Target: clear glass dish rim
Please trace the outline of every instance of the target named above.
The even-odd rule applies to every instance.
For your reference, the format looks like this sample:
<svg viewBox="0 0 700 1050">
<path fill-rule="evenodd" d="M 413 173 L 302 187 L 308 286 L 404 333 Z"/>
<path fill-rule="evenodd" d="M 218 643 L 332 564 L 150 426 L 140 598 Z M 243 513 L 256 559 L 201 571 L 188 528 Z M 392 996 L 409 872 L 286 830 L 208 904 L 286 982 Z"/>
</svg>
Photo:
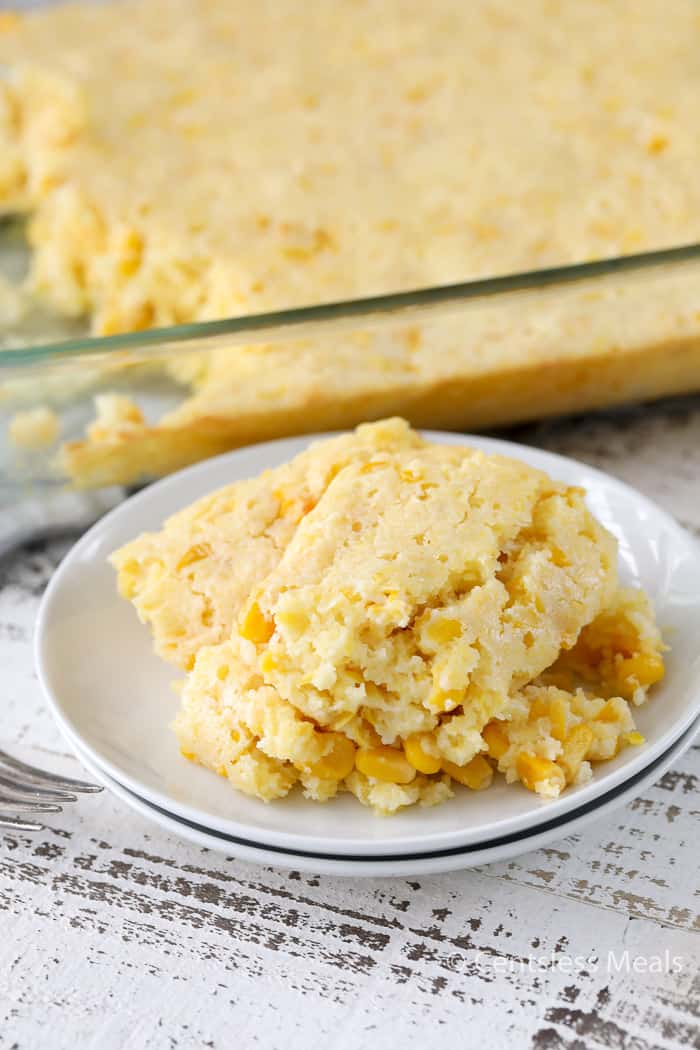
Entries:
<svg viewBox="0 0 700 1050">
<path fill-rule="evenodd" d="M 266 312 L 143 330 L 107 336 L 83 337 L 0 351 L 0 370 L 88 355 L 105 355 L 126 351 L 155 351 L 167 345 L 168 350 L 178 350 L 177 344 L 201 343 L 218 337 L 253 334 L 268 337 L 285 333 L 303 325 L 315 325 L 346 319 L 360 320 L 407 309 L 473 302 L 530 290 L 535 291 L 592 279 L 700 261 L 700 241 L 690 244 L 585 262 L 532 270 L 444 285 L 429 286 L 412 290 Z"/>
</svg>

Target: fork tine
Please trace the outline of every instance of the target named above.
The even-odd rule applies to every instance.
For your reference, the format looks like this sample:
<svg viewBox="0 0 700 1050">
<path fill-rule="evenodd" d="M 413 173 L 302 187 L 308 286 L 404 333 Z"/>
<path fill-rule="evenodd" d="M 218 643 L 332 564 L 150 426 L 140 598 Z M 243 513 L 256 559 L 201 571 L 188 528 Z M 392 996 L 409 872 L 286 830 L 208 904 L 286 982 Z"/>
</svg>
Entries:
<svg viewBox="0 0 700 1050">
<path fill-rule="evenodd" d="M 6 828 L 21 831 L 39 831 L 43 830 L 45 826 L 41 823 L 30 821 L 0 813 L 0 828 Z"/>
<path fill-rule="evenodd" d="M 16 776 L 12 777 L 6 776 L 0 773 L 0 788 L 9 788 L 12 793 L 27 799 L 34 799 L 38 801 L 70 802 L 77 801 L 77 796 L 69 792 L 53 788 L 45 788 L 32 781 L 24 781 Z"/>
<path fill-rule="evenodd" d="M 11 796 L 0 794 L 0 806 L 5 810 L 9 810 L 13 813 L 28 813 L 32 812 L 53 813 L 62 812 L 62 807 L 54 803 L 21 799 L 15 798 Z"/>
<path fill-rule="evenodd" d="M 100 785 L 93 784 L 77 779 L 53 774 L 18 760 L 4 751 L 0 749 L 0 767 L 22 774 L 28 783 L 49 784 L 59 789 L 63 788 L 73 792 L 92 793 L 101 792 L 104 788 Z"/>
</svg>

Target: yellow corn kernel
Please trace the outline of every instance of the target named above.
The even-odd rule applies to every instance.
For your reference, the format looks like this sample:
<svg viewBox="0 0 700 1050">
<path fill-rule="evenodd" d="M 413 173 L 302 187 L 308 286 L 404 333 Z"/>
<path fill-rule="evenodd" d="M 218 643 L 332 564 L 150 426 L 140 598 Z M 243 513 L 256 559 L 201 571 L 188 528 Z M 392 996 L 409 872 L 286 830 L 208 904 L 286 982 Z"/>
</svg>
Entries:
<svg viewBox="0 0 700 1050">
<path fill-rule="evenodd" d="M 286 628 L 294 635 L 299 635 L 308 629 L 309 625 L 308 617 L 302 612 L 289 611 L 277 613 L 276 622 Z"/>
<path fill-rule="evenodd" d="M 260 661 L 260 669 L 263 674 L 269 674 L 277 669 L 277 662 L 268 649 L 262 655 Z"/>
<path fill-rule="evenodd" d="M 436 751 L 434 735 L 430 733 L 413 733 L 404 742 L 404 753 L 408 761 L 417 771 L 428 775 L 436 773 L 441 769 L 441 760 Z"/>
<path fill-rule="evenodd" d="M 357 752 L 355 758 L 356 768 L 365 775 L 386 782 L 402 784 L 410 783 L 415 777 L 416 771 L 400 750 L 387 746 L 381 745 L 373 748 L 360 748 Z"/>
<path fill-rule="evenodd" d="M 498 761 L 505 753 L 508 749 L 509 743 L 504 726 L 504 722 L 498 720 L 494 720 L 486 725 L 483 729 L 481 734 L 487 745 L 488 756 Z"/>
<path fill-rule="evenodd" d="M 441 619 L 433 622 L 428 626 L 427 633 L 428 638 L 433 644 L 444 645 L 461 636 L 462 632 L 462 625 L 458 620 L 450 619 Z"/>
<path fill-rule="evenodd" d="M 666 136 L 662 135 L 654 135 L 647 143 L 646 147 L 648 152 L 653 155 L 662 153 L 668 145 L 668 140 Z"/>
<path fill-rule="evenodd" d="M 594 739 L 594 734 L 588 725 L 580 724 L 572 728 L 562 744 L 562 752 L 557 764 L 563 769 L 567 783 L 572 783 L 576 777 Z"/>
<path fill-rule="evenodd" d="M 473 790 L 482 790 L 490 786 L 493 778 L 493 768 L 486 758 L 481 755 L 477 755 L 464 766 L 459 766 L 446 760 L 442 761 L 442 768 L 448 775 L 459 783 Z"/>
<path fill-rule="evenodd" d="M 134 231 L 129 231 L 124 238 L 120 247 L 123 254 L 118 264 L 120 273 L 127 277 L 133 275 L 139 268 L 142 262 L 143 250 L 143 242 L 141 237 Z"/>
<path fill-rule="evenodd" d="M 284 489 L 279 489 L 273 493 L 279 502 L 279 514 L 283 517 L 287 517 L 296 522 L 300 521 L 304 516 L 314 509 L 316 501 L 312 497 L 308 496 L 302 499 L 297 495 L 288 496 Z"/>
<path fill-rule="evenodd" d="M 112 314 L 103 313 L 99 321 L 99 335 L 107 336 L 121 333 L 123 329 L 119 317 Z M 96 440 L 100 435 L 101 428 L 97 428 L 93 424 L 92 434 Z"/>
<path fill-rule="evenodd" d="M 518 776 L 526 788 L 532 791 L 536 791 L 538 785 L 550 782 L 559 786 L 560 791 L 565 785 L 565 775 L 563 770 L 553 761 L 528 753 L 523 753 L 518 756 L 516 767 Z"/>
<path fill-rule="evenodd" d="M 429 700 L 429 706 L 436 712 L 448 712 L 453 710 L 461 704 L 465 695 L 463 690 L 449 690 L 445 691 L 437 688 L 433 690 Z"/>
<path fill-rule="evenodd" d="M 193 762 L 196 761 L 194 753 L 193 753 L 182 748 L 180 748 L 180 752 L 183 757 L 189 761 Z"/>
<path fill-rule="evenodd" d="M 366 474 L 374 471 L 380 469 L 386 465 L 386 461 L 370 461 L 360 467 L 359 474 Z"/>
<path fill-rule="evenodd" d="M 342 780 L 353 770 L 355 763 L 355 746 L 348 738 L 339 733 L 328 733 L 322 735 L 332 739 L 332 746 L 329 752 L 309 768 L 310 775 L 326 780 Z"/>
<path fill-rule="evenodd" d="M 140 572 L 140 565 L 136 560 L 130 559 L 119 567 L 117 583 L 119 593 L 123 598 L 130 599 L 136 594 Z"/>
<path fill-rule="evenodd" d="M 564 568 L 570 566 L 570 561 L 562 550 L 556 546 L 552 546 L 550 550 L 550 560 L 557 568 Z"/>
<path fill-rule="evenodd" d="M 548 704 L 546 699 L 542 697 L 536 697 L 531 703 L 528 715 L 528 721 L 532 722 L 548 715 Z"/>
<path fill-rule="evenodd" d="M 618 710 L 618 706 L 614 698 L 605 703 L 596 717 L 596 721 L 607 723 L 615 723 L 621 721 L 620 711 Z"/>
<path fill-rule="evenodd" d="M 567 726 L 568 706 L 562 697 L 555 697 L 550 700 L 548 717 L 550 721 L 550 731 L 552 736 L 559 741 L 563 741 L 566 735 Z"/>
<path fill-rule="evenodd" d="M 268 642 L 274 632 L 275 626 L 274 621 L 266 619 L 261 610 L 257 602 L 252 602 L 248 608 L 244 616 L 240 626 L 240 633 L 242 637 L 257 644 Z"/>
<path fill-rule="evenodd" d="M 565 701 L 559 697 L 550 698 L 544 697 L 538 697 L 532 702 L 529 714 L 529 722 L 545 717 L 549 719 L 551 735 L 558 740 L 563 740 L 566 733 L 566 729 L 568 709 Z"/>
<path fill-rule="evenodd" d="M 636 682 L 639 686 L 647 687 L 661 680 L 664 675 L 664 667 L 663 660 L 657 653 L 652 654 L 639 654 L 619 661 L 615 667 L 616 680 L 622 683 Z"/>
<path fill-rule="evenodd" d="M 282 516 L 286 516 L 292 511 L 296 504 L 296 499 L 287 497 L 283 489 L 278 489 L 273 491 L 273 496 L 279 501 L 279 514 Z"/>
<path fill-rule="evenodd" d="M 196 544 L 190 547 L 180 559 L 176 566 L 176 570 L 179 571 L 188 566 L 204 559 L 211 555 L 211 549 L 208 544 Z"/>
<path fill-rule="evenodd" d="M 633 746 L 640 746 L 646 742 L 644 736 L 637 731 L 631 731 L 622 735 L 622 741 L 626 744 Z"/>
</svg>

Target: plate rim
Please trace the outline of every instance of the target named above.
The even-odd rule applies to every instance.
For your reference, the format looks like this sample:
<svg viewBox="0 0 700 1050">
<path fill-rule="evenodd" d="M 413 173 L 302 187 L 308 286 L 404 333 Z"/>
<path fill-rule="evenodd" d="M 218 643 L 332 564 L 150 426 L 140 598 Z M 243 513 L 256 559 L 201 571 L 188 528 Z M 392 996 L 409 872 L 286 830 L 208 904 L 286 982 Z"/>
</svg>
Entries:
<svg viewBox="0 0 700 1050">
<path fill-rule="evenodd" d="M 142 783 L 105 758 L 86 740 L 64 710 L 56 691 L 51 688 L 44 652 L 51 607 L 74 560 L 104 532 L 108 532 L 112 521 L 145 502 L 156 501 L 162 492 L 182 486 L 185 493 L 189 479 L 216 469 L 225 463 L 262 455 L 266 457 L 284 449 L 284 455 L 294 455 L 314 441 L 334 436 L 323 433 L 283 438 L 244 447 L 202 461 L 151 484 L 107 513 L 74 544 L 54 573 L 40 603 L 34 638 L 35 665 L 43 693 L 56 722 L 78 738 L 87 752 L 113 778 L 154 805 L 176 812 L 184 819 L 244 838 L 255 825 L 228 818 L 215 817 L 198 808 Z M 487 831 L 475 832 L 468 825 L 456 831 L 432 832 L 428 829 L 424 835 L 411 834 L 387 844 L 378 839 L 371 839 L 372 854 L 385 855 L 403 844 L 420 841 L 449 841 L 452 846 L 476 841 L 496 827 L 501 835 L 533 828 L 588 802 L 624 782 L 652 762 L 677 740 L 700 713 L 700 684 L 685 714 L 652 745 L 644 745 L 621 766 L 588 782 L 575 794 L 567 793 L 546 803 L 536 798 L 525 813 L 492 822 Z M 670 514 L 648 497 L 618 478 L 578 460 L 539 448 L 488 436 L 424 430 L 422 434 L 429 440 L 475 447 L 517 458 L 523 451 L 547 468 L 546 464 L 559 465 L 570 472 L 572 466 L 582 472 L 584 486 L 587 478 L 617 490 L 640 507 L 651 511 L 671 535 L 683 543 L 696 559 L 700 556 L 700 545 Z M 324 840 L 304 833 L 262 829 L 265 841 L 276 848 L 293 849 L 307 842 Z M 361 839 L 347 838 L 334 841 L 336 851 L 351 855 L 363 844 Z M 183 494 L 183 506 L 187 505 L 187 496 Z"/>
<path fill-rule="evenodd" d="M 602 796 L 551 822 L 551 828 L 537 828 L 507 837 L 506 844 L 497 840 L 429 854 L 410 854 L 393 857 L 327 855 L 273 848 L 252 840 L 240 840 L 191 823 L 147 801 L 92 763 L 77 741 L 65 732 L 65 738 L 80 762 L 112 794 L 137 813 L 185 841 L 228 854 L 247 863 L 257 863 L 321 874 L 367 877 L 399 877 L 464 870 L 514 858 L 585 830 L 596 818 L 609 815 L 634 799 L 659 780 L 672 765 L 690 749 L 700 730 L 700 714 L 693 724 L 660 756 L 632 778 Z"/>
</svg>

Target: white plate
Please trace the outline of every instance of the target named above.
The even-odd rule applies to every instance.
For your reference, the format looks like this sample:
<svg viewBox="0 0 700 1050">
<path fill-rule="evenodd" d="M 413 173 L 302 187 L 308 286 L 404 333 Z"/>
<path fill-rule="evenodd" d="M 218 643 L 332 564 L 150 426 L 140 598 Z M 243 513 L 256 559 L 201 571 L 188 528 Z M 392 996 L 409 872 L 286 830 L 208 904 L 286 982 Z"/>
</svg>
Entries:
<svg viewBox="0 0 700 1050">
<path fill-rule="evenodd" d="M 78 757 L 94 777 L 123 802 L 148 820 L 154 822 L 169 832 L 196 844 L 250 863 L 269 865 L 317 874 L 358 877 L 403 877 L 455 871 L 506 860 L 580 832 L 640 795 L 660 778 L 666 770 L 677 762 L 696 736 L 700 722 L 696 721 L 671 748 L 648 767 L 622 785 L 596 800 L 537 829 L 439 855 L 369 859 L 365 858 L 318 856 L 267 848 L 259 843 L 240 841 L 184 822 L 173 814 L 155 807 L 114 780 L 87 756 L 79 744 L 69 738 Z"/>
<path fill-rule="evenodd" d="M 507 786 L 499 780 L 485 793 L 458 792 L 453 800 L 434 809 L 411 808 L 390 819 L 379 819 L 347 794 L 323 806 L 304 800 L 298 793 L 269 805 L 233 791 L 225 781 L 181 758 L 170 726 L 178 702 L 169 685 L 179 672 L 153 655 L 148 629 L 140 624 L 132 607 L 117 596 L 114 573 L 106 559 L 112 551 L 144 530 L 159 528 L 166 517 L 222 484 L 255 475 L 294 456 L 314 438 L 291 439 L 250 447 L 206 461 L 152 485 L 107 515 L 76 544 L 56 572 L 41 604 L 36 639 L 36 660 L 40 680 L 57 721 L 108 775 L 153 804 L 219 832 L 281 848 L 373 856 L 453 848 L 519 832 L 558 817 L 623 783 L 671 746 L 700 712 L 700 559 L 695 541 L 666 513 L 628 486 L 581 463 L 528 447 L 482 437 L 429 432 L 431 440 L 475 446 L 519 458 L 561 480 L 584 486 L 592 512 L 619 538 L 621 578 L 643 585 L 653 598 L 666 640 L 671 644 L 666 679 L 636 716 L 647 745 L 624 750 L 614 761 L 597 766 L 592 782 L 566 791 L 560 799 L 545 803 L 520 786 Z"/>
</svg>

